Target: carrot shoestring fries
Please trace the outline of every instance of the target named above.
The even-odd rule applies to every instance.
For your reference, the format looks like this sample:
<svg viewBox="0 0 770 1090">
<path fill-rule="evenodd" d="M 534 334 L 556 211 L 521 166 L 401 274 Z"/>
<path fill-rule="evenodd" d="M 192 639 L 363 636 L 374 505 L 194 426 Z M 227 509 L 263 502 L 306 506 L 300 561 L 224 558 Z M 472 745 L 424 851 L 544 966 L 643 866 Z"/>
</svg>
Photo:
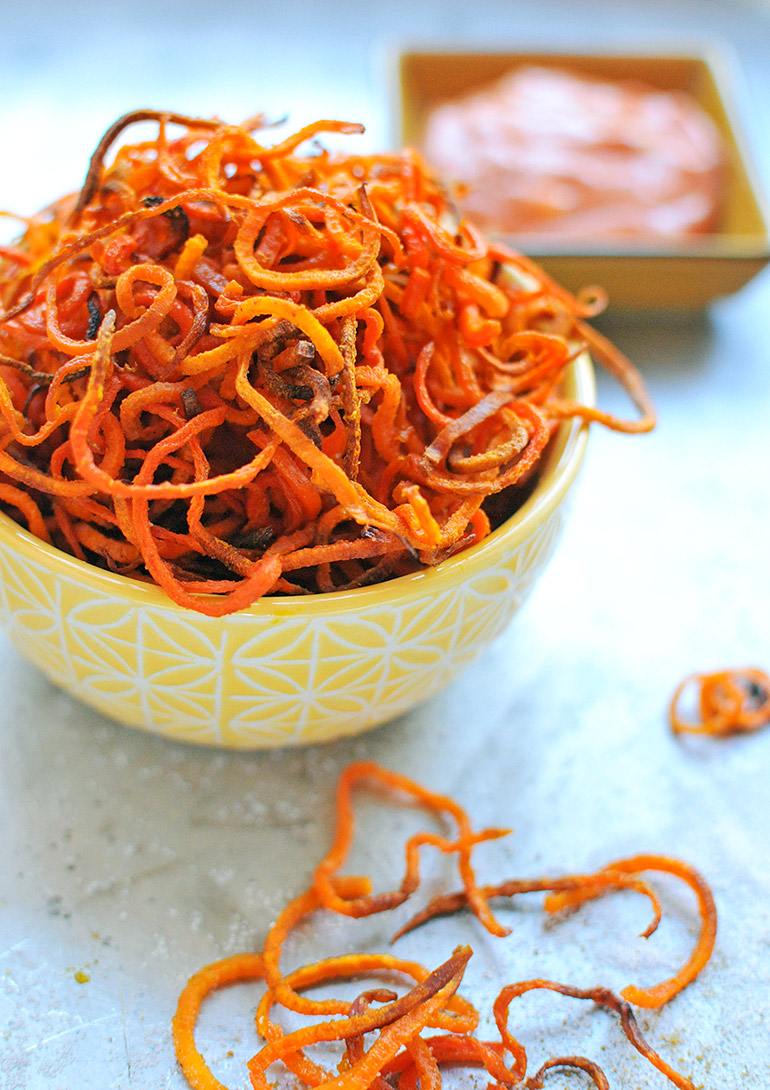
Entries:
<svg viewBox="0 0 770 1090">
<path fill-rule="evenodd" d="M 695 979 L 712 953 L 716 930 L 716 909 L 708 885 L 688 864 L 664 856 L 642 855 L 614 862 L 596 873 L 537 880 L 514 880 L 494 886 L 478 886 L 471 864 L 472 847 L 479 842 L 504 835 L 504 830 L 492 829 L 474 833 L 464 810 L 455 801 L 371 762 L 357 762 L 342 772 L 337 793 L 337 829 L 331 848 L 317 868 L 309 888 L 286 906 L 270 929 L 261 953 L 235 955 L 207 966 L 192 977 L 181 994 L 172 1026 L 177 1058 L 194 1090 L 223 1090 L 194 1042 L 194 1029 L 202 1001 L 213 990 L 237 981 L 263 979 L 267 988 L 256 1011 L 256 1028 L 265 1043 L 247 1064 L 254 1090 L 267 1090 L 269 1068 L 279 1060 L 304 1086 L 332 1090 L 394 1090 L 436 1090 L 442 1088 L 441 1063 L 484 1068 L 497 1086 L 537 1090 L 551 1069 L 569 1067 L 583 1070 L 600 1090 L 610 1085 L 597 1063 L 579 1055 L 550 1058 L 530 1077 L 526 1050 L 508 1028 L 511 1001 L 534 989 L 547 989 L 572 998 L 588 1000 L 616 1014 L 630 1043 L 679 1090 L 695 1090 L 691 1081 L 674 1070 L 642 1037 L 630 1004 L 659 1008 Z M 693 954 L 675 976 L 652 988 L 629 987 L 619 996 L 604 987 L 581 989 L 539 978 L 503 985 L 492 1006 L 501 1040 L 488 1042 L 474 1036 L 480 1013 L 458 992 L 471 954 L 470 946 L 460 946 L 434 971 L 389 953 L 343 953 L 283 974 L 280 965 L 282 949 L 293 928 L 321 908 L 357 918 L 393 909 L 418 889 L 417 850 L 427 844 L 456 857 L 463 885 L 462 891 L 437 898 L 400 930 L 399 935 L 439 915 L 469 907 L 489 932 L 504 937 L 509 931 L 498 924 L 489 907 L 489 900 L 525 892 L 548 891 L 545 908 L 551 912 L 575 906 L 615 889 L 633 889 L 650 898 L 654 917 L 644 936 L 653 933 L 662 914 L 658 896 L 639 874 L 658 871 L 680 877 L 695 891 L 703 926 Z M 455 839 L 425 832 L 414 835 L 406 843 L 407 873 L 398 891 L 376 894 L 367 876 L 338 874 L 349 854 L 353 833 L 352 789 L 363 784 L 384 789 L 456 825 Z M 307 988 L 342 979 L 375 977 L 382 973 L 409 981 L 408 989 L 401 995 L 390 987 L 368 987 L 352 1000 L 310 998 L 301 994 Z M 338 1042 L 341 1051 L 336 1073 L 321 1066 L 304 1051 L 315 1044 Z M 277 1006 L 308 1017 L 309 1022 L 286 1033 L 272 1013 Z"/>
<path fill-rule="evenodd" d="M 28 221 L 19 244 L 0 249 L 0 503 L 39 537 L 86 561 L 157 583 L 175 603 L 215 616 L 243 609 L 266 593 L 303 594 L 359 587 L 433 564 L 477 542 L 520 504 L 560 420 L 579 416 L 625 432 L 650 430 L 655 417 L 638 376 L 628 361 L 583 322 L 599 305 L 572 297 L 520 255 L 488 244 L 471 225 L 456 220 L 446 194 L 414 152 L 369 156 L 298 150 L 320 132 L 360 133 L 357 124 L 321 120 L 269 148 L 254 135 L 262 119 L 241 126 L 144 110 L 121 117 L 99 142 L 82 191 Z M 641 415 L 629 421 L 566 400 L 561 389 L 565 369 L 585 345 L 625 384 Z M 156 138 L 121 146 L 108 166 L 107 151 L 128 126 L 156 121 Z"/>
</svg>

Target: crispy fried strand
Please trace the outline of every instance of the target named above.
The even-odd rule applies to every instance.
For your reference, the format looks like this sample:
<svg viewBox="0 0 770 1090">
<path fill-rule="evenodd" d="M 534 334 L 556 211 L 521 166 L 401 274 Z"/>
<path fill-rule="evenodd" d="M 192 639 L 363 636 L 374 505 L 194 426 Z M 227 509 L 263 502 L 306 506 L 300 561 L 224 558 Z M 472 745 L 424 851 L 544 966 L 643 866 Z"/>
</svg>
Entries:
<svg viewBox="0 0 770 1090">
<path fill-rule="evenodd" d="M 471 952 L 468 946 L 457 950 L 454 955 L 401 998 L 374 1010 L 367 1010 L 360 1014 L 304 1027 L 267 1044 L 249 1062 L 250 1077 L 255 1090 L 268 1090 L 266 1072 L 272 1063 L 309 1045 L 323 1041 L 344 1040 L 377 1029 L 382 1030 L 375 1042 L 353 1066 L 349 1071 L 320 1084 L 326 1090 L 354 1090 L 367 1086 L 389 1060 L 422 1029 L 456 992 Z"/>
<path fill-rule="evenodd" d="M 313 884 L 323 905 L 345 915 L 363 916 L 400 905 L 416 889 L 419 882 L 418 849 L 424 843 L 431 843 L 446 852 L 457 852 L 459 868 L 470 907 L 491 934 L 504 935 L 509 932 L 496 921 L 489 908 L 487 899 L 477 885 L 471 862 L 471 848 L 482 839 L 492 839 L 506 835 L 510 830 L 492 829 L 474 835 L 466 812 L 451 798 L 435 793 L 398 773 L 384 769 L 373 762 L 354 762 L 345 769 L 339 779 L 336 798 L 337 826 L 334 842 L 315 872 Z M 351 796 L 356 783 L 367 780 L 405 794 L 435 813 L 448 815 L 456 822 L 459 835 L 456 843 L 421 833 L 407 841 L 407 867 L 399 890 L 348 900 L 336 893 L 331 880 L 345 861 L 351 846 L 354 826 Z"/>
<path fill-rule="evenodd" d="M 718 736 L 753 732 L 770 723 L 770 676 L 763 670 L 756 668 L 738 668 L 706 673 L 694 673 L 687 676 L 677 688 L 672 698 L 669 711 L 671 727 L 674 732 Z M 684 690 L 691 686 L 697 688 L 698 721 L 684 719 L 679 709 Z"/>
<path fill-rule="evenodd" d="M 552 913 L 575 907 L 615 889 L 631 888 L 649 897 L 653 905 L 655 917 L 642 934 L 645 938 L 650 936 L 658 926 L 661 908 L 657 895 L 645 881 L 639 881 L 638 874 L 647 871 L 658 871 L 672 874 L 686 882 L 696 894 L 701 921 L 699 937 L 689 959 L 673 977 L 647 989 L 631 985 L 622 992 L 623 997 L 639 1006 L 651 1008 L 663 1005 L 695 979 L 708 962 L 715 942 L 717 923 L 716 907 L 710 888 L 698 871 L 683 861 L 664 856 L 649 854 L 615 861 L 593 874 L 531 880 L 513 880 L 494 886 L 482 886 L 482 894 L 489 899 L 538 891 L 549 891 L 544 903 L 545 910 Z M 433 899 L 426 907 L 408 921 L 395 935 L 394 939 L 439 915 L 452 913 L 467 907 L 467 896 L 464 890 Z"/>
<path fill-rule="evenodd" d="M 218 616 L 247 607 L 265 593 L 308 594 L 359 588 L 434 564 L 480 541 L 520 505 L 560 421 L 577 417 L 631 432 L 651 427 L 652 412 L 640 379 L 626 360 L 581 321 L 597 308 L 567 294 L 526 259 L 487 243 L 471 224 L 456 221 L 446 192 L 415 152 L 367 156 L 319 151 L 305 145 L 324 131 L 354 135 L 362 130 L 356 123 L 320 120 L 269 146 L 252 135 L 266 124 L 260 116 L 241 125 L 140 108 L 117 120 L 98 142 L 82 190 L 27 221 L 17 245 L 0 248 L 0 463 L 1 505 L 43 539 L 85 561 L 153 581 L 183 607 Z M 565 370 L 587 342 L 626 387 L 644 418 L 631 424 L 564 399 Z M 295 549 L 281 549 L 286 570 L 264 556 L 268 542 L 302 541 Z M 157 136 L 121 144 L 131 125 L 150 122 Z M 108 510 L 109 535 L 88 521 L 93 510 Z M 343 515 L 329 527 L 325 517 L 339 508 Z"/>
<path fill-rule="evenodd" d="M 511 897 L 521 894 L 536 892 L 556 892 L 589 891 L 588 896 L 595 897 L 614 889 L 630 888 L 648 897 L 653 907 L 653 918 L 641 936 L 647 938 L 656 930 L 661 918 L 661 905 L 656 893 L 647 883 L 635 876 L 609 870 L 598 875 L 575 875 L 551 878 L 509 880 L 499 884 L 483 886 L 482 891 L 488 900 L 503 897 Z M 468 907 L 467 893 L 463 890 L 453 893 L 440 895 L 432 899 L 426 906 L 407 921 L 392 937 L 393 941 L 438 916 L 452 914 Z"/>
<path fill-rule="evenodd" d="M 600 881 L 614 875 L 632 875 L 647 871 L 668 873 L 683 880 L 696 895 L 701 921 L 700 933 L 690 957 L 674 976 L 648 989 L 630 985 L 620 995 L 635 1005 L 647 1008 L 656 1008 L 665 1004 L 692 982 L 707 964 L 713 950 L 717 928 L 717 910 L 711 890 L 698 871 L 684 861 L 660 855 L 642 854 L 610 863 L 593 877 Z M 569 907 L 575 907 L 596 896 L 596 886 L 592 887 L 590 881 L 581 888 L 552 894 L 546 898 L 545 907 L 547 911 L 554 912 Z"/>
<path fill-rule="evenodd" d="M 581 1056 L 567 1056 L 563 1057 L 556 1057 L 545 1061 L 534 1075 L 528 1078 L 526 1084 L 527 1090 L 542 1090 L 545 1075 L 552 1070 L 562 1068 L 570 1068 L 584 1071 L 593 1081 L 598 1090 L 609 1090 L 610 1084 L 602 1069 L 593 1061 Z"/>
<path fill-rule="evenodd" d="M 213 991 L 233 983 L 261 979 L 263 975 L 263 963 L 261 955 L 254 953 L 243 953 L 222 959 L 203 968 L 191 977 L 180 995 L 172 1024 L 173 1038 L 177 1059 L 191 1087 L 195 1090 L 227 1090 L 211 1072 L 205 1060 L 195 1045 L 194 1031 L 202 1001 Z"/>
<path fill-rule="evenodd" d="M 619 1015 L 622 1027 L 631 1044 L 675 1085 L 680 1090 L 696 1090 L 693 1083 L 670 1067 L 646 1041 L 642 1036 L 630 1005 L 606 988 L 579 989 L 545 979 L 532 979 L 507 986 L 501 991 L 494 1005 L 495 1017 L 505 1044 L 511 1038 L 507 1028 L 509 1006 L 513 999 L 535 989 L 548 989 L 573 998 L 589 1000 Z M 547 1062 L 546 1068 L 556 1065 L 585 1067 L 583 1062 L 572 1063 L 573 1058 L 561 1058 Z M 540 1068 L 535 1081 L 544 1069 Z M 597 1081 L 597 1086 L 606 1085 Z M 531 1085 L 539 1085 L 536 1081 Z"/>
<path fill-rule="evenodd" d="M 468 868 L 472 846 L 501 833 L 498 829 L 475 834 L 459 804 L 373 762 L 356 762 L 343 771 L 337 796 L 337 831 L 331 848 L 317 869 L 310 887 L 287 904 L 270 928 L 262 952 L 226 958 L 196 973 L 183 989 L 172 1025 L 177 1058 L 193 1090 L 224 1090 L 195 1044 L 194 1031 L 201 1003 L 212 990 L 237 981 L 264 978 L 266 989 L 256 1008 L 256 1029 L 264 1044 L 247 1065 L 254 1090 L 267 1090 L 270 1066 L 280 1061 L 305 1087 L 340 1090 L 442 1090 L 441 1064 L 483 1067 L 500 1089 L 539 1090 L 549 1072 L 562 1068 L 584 1071 L 598 1090 L 608 1090 L 608 1080 L 596 1062 L 583 1056 L 552 1056 L 528 1077 L 526 1049 L 507 1027 L 511 1000 L 535 989 L 548 989 L 569 997 L 588 1000 L 618 1015 L 624 1032 L 635 1049 L 680 1090 L 695 1090 L 692 1082 L 672 1068 L 643 1038 L 630 1005 L 661 1006 L 692 980 L 708 958 L 714 941 L 715 913 L 710 892 L 700 875 L 681 861 L 648 855 L 616 861 L 594 874 L 509 882 L 479 888 L 466 872 L 462 891 L 435 899 L 404 930 L 441 913 L 471 907 L 478 896 L 485 907 L 490 898 L 547 890 L 546 910 L 572 907 L 615 889 L 632 889 L 650 898 L 655 914 L 644 935 L 652 934 L 660 917 L 660 900 L 640 874 L 647 870 L 668 872 L 686 881 L 696 891 L 703 920 L 702 932 L 691 959 L 676 976 L 651 989 L 627 988 L 621 997 L 603 987 L 582 989 L 540 978 L 515 982 L 502 988 L 492 1008 L 501 1038 L 498 1043 L 475 1038 L 480 1013 L 457 991 L 472 951 L 463 946 L 433 972 L 416 962 L 387 954 L 366 952 L 338 954 L 284 973 L 280 964 L 287 937 L 312 914 L 324 909 L 360 917 L 396 906 L 418 885 L 417 850 L 425 843 L 462 856 Z M 399 890 L 377 895 L 369 877 L 336 873 L 348 856 L 353 834 L 352 790 L 364 781 L 395 792 L 438 815 L 451 818 L 458 830 L 458 839 L 420 832 L 406 842 L 407 872 Z M 411 985 L 403 995 L 382 983 L 366 987 L 353 998 L 306 996 L 303 991 L 337 981 L 384 977 L 388 986 L 405 977 Z M 310 1056 L 309 1047 L 339 1042 L 342 1050 L 335 1074 Z M 313 1021 L 287 1032 L 272 1012 L 277 1006 Z M 427 1036 L 429 1028 L 442 1033 Z"/>
<path fill-rule="evenodd" d="M 512 1085 L 518 1083 L 525 1073 L 525 1066 L 520 1065 L 518 1051 L 513 1069 L 507 1066 L 503 1059 L 504 1046 L 499 1042 L 484 1041 L 465 1034 L 449 1033 L 422 1039 L 430 1049 L 437 1064 L 448 1063 L 472 1066 L 482 1066 L 501 1085 Z M 383 1068 L 383 1075 L 394 1074 L 409 1070 L 413 1062 L 410 1053 L 404 1052 L 399 1054 Z"/>
</svg>

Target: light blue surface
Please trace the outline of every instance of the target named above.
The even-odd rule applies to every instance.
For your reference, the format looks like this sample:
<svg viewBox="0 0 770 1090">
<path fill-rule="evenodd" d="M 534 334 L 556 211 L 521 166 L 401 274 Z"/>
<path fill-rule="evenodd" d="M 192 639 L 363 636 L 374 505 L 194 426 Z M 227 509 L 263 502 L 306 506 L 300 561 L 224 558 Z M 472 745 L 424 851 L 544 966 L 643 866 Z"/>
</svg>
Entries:
<svg viewBox="0 0 770 1090">
<path fill-rule="evenodd" d="M 688 671 L 750 662 L 770 668 L 768 478 L 770 467 L 770 277 L 766 274 L 707 312 L 677 318 L 608 316 L 601 325 L 642 368 L 661 416 L 654 435 L 635 439 L 595 430 L 568 530 L 551 567 L 510 630 L 447 691 L 416 712 L 366 737 L 317 750 L 251 755 L 192 750 L 118 728 L 59 694 L 0 638 L 0 1086 L 41 1090 L 181 1089 L 168 1031 L 176 996 L 186 976 L 210 959 L 258 944 L 285 899 L 302 888 L 331 836 L 331 800 L 336 774 L 353 757 L 375 758 L 463 801 L 477 824 L 511 824 L 515 835 L 478 853 L 482 878 L 582 870 L 637 851 L 661 851 L 691 860 L 712 882 L 720 911 L 719 943 L 708 971 L 666 1010 L 641 1017 L 653 1044 L 697 1083 L 722 1089 L 770 1085 L 770 804 L 770 732 L 717 744 L 681 744 L 669 737 L 664 714 L 671 690 Z M 3 153 L 0 205 L 28 212 L 80 182 L 91 147 L 114 115 L 143 104 L 242 118 L 262 108 L 300 123 L 321 114 L 366 121 L 368 147 L 387 142 L 388 114 L 381 59 L 396 42 L 617 48 L 719 37 L 735 48 L 746 80 L 738 102 L 763 179 L 770 175 L 770 8 L 764 3 L 563 2 L 389 3 L 369 12 L 359 3 L 276 4 L 173 2 L 60 6 L 2 3 L 0 137 Z M 462 920 L 442 921 L 403 941 L 403 953 L 437 963 L 462 939 L 477 950 L 467 977 L 467 993 L 487 1010 L 497 983 L 537 975 L 615 987 L 661 979 L 685 956 L 695 931 L 691 898 L 665 883 L 666 925 L 646 944 L 634 938 L 645 925 L 647 906 L 630 895 L 609 898 L 560 923 L 545 925 L 536 901 L 504 916 L 516 928 L 511 940 L 493 940 Z M 616 1088 L 648 1090 L 666 1085 L 622 1042 L 615 1021 L 590 1007 L 523 999 L 513 1021 L 536 1059 L 573 1050 L 599 1059 Z M 255 993 L 245 987 L 211 1003 L 201 1037 L 221 1079 L 234 1088 L 246 1085 L 243 1062 L 256 1048 L 250 1021 Z M 288 955 L 292 965 L 349 944 L 383 948 L 390 929 L 376 919 L 361 924 L 330 919 L 303 933 Z M 401 871 L 385 824 L 366 808 L 371 839 L 357 861 L 392 884 Z M 620 410 L 623 397 L 603 381 L 600 400 Z"/>
</svg>

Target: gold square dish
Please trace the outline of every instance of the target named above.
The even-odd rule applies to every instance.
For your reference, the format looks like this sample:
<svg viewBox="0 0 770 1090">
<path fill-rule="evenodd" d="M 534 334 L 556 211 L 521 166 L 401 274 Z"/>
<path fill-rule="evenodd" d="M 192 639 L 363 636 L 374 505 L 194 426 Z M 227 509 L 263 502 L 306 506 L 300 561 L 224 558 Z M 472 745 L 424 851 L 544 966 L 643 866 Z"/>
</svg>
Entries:
<svg viewBox="0 0 770 1090">
<path fill-rule="evenodd" d="M 403 51 L 397 57 L 393 93 L 394 108 L 393 143 L 421 148 L 427 119 L 437 105 L 484 87 L 522 64 L 557 69 L 599 79 L 639 81 L 664 91 L 680 90 L 690 94 L 714 122 L 722 138 L 726 161 L 723 206 L 717 230 L 685 242 L 597 240 L 596 244 L 536 235 L 502 235 L 507 243 L 536 260 L 552 276 L 572 291 L 598 283 L 608 292 L 612 308 L 698 308 L 741 288 L 770 261 L 770 222 L 732 100 L 731 66 L 720 51 L 712 49 L 700 55 L 660 54 L 600 54 Z"/>
</svg>

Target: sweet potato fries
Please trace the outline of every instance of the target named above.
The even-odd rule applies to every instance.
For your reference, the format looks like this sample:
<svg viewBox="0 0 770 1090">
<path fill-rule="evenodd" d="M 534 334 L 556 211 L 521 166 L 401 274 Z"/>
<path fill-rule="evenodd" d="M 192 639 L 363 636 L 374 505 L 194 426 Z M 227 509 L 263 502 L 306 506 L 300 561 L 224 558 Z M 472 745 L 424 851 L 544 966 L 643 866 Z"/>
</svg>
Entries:
<svg viewBox="0 0 770 1090">
<path fill-rule="evenodd" d="M 262 119 L 240 125 L 139 110 L 112 125 L 95 151 L 83 190 L 28 221 L 21 240 L 0 250 L 0 504 L 33 533 L 82 560 L 156 582 L 174 602 L 214 616 L 246 608 L 265 593 L 304 594 L 359 587 L 438 562 L 484 538 L 494 521 L 516 509 L 537 474 L 552 431 L 561 420 L 577 416 L 632 433 L 653 427 L 653 412 L 633 367 L 583 321 L 598 305 L 572 298 L 520 255 L 490 244 L 456 216 L 445 191 L 415 152 L 380 155 L 331 154 L 311 143 L 323 131 L 354 135 L 359 125 L 322 120 L 271 146 L 256 138 Z M 585 345 L 625 383 L 641 414 L 629 422 L 563 398 L 564 369 Z M 127 126 L 155 121 L 155 137 L 119 147 L 108 166 L 105 157 Z"/>
</svg>

